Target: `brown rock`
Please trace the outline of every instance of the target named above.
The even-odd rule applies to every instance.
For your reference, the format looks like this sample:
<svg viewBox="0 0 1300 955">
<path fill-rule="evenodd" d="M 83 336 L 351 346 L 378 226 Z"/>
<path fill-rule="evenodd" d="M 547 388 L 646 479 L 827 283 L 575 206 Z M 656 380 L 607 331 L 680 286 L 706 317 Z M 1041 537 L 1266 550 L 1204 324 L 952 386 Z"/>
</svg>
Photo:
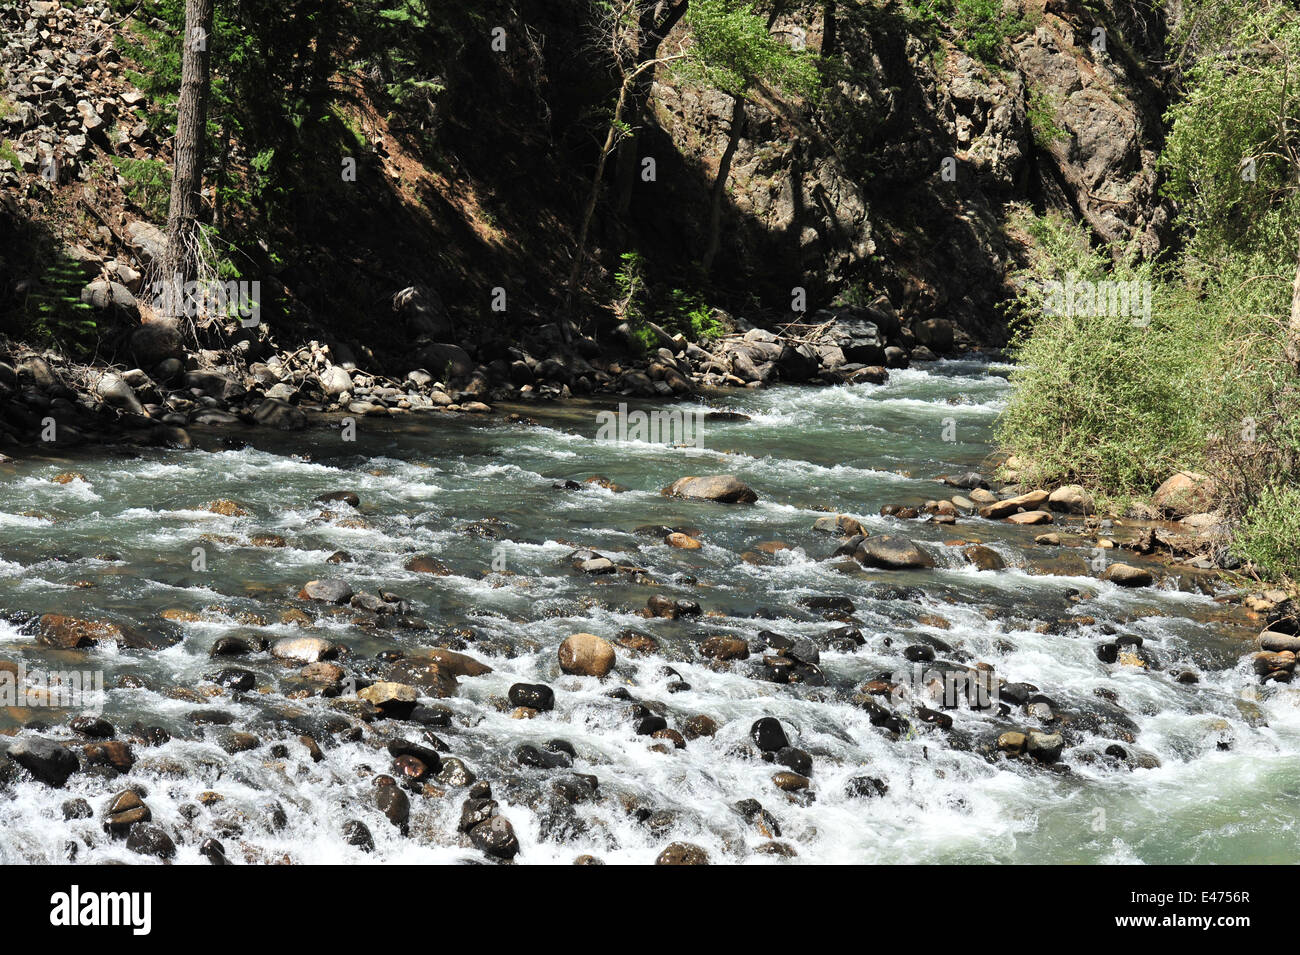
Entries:
<svg viewBox="0 0 1300 955">
<path fill-rule="evenodd" d="M 612 645 L 601 637 L 587 633 L 579 633 L 569 636 L 561 645 L 558 652 L 559 663 L 563 672 L 576 675 L 593 676 L 603 678 L 613 669 L 616 659 L 615 651 Z"/>
<path fill-rule="evenodd" d="M 757 494 L 733 475 L 711 475 L 702 477 L 690 476 L 679 479 L 662 491 L 664 495 L 686 498 L 701 499 L 724 503 L 753 503 L 757 501 Z"/>
</svg>

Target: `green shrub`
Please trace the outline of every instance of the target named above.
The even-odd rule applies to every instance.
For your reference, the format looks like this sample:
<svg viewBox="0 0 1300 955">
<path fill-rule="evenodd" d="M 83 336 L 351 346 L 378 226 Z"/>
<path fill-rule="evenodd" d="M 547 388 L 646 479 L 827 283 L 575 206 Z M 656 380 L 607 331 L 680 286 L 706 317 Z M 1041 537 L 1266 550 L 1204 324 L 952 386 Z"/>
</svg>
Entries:
<svg viewBox="0 0 1300 955">
<path fill-rule="evenodd" d="M 125 191 L 128 197 L 142 209 L 151 221 L 160 222 L 167 220 L 171 183 L 171 169 L 165 162 L 149 159 L 136 160 L 128 157 L 114 156 L 112 160 L 119 173 L 126 181 Z"/>
<path fill-rule="evenodd" d="M 1265 577 L 1276 578 L 1296 575 L 1300 565 L 1300 487 L 1271 487 L 1265 489 L 1253 506 L 1249 509 L 1239 527 L 1233 550 L 1237 556 L 1252 563 Z"/>
</svg>

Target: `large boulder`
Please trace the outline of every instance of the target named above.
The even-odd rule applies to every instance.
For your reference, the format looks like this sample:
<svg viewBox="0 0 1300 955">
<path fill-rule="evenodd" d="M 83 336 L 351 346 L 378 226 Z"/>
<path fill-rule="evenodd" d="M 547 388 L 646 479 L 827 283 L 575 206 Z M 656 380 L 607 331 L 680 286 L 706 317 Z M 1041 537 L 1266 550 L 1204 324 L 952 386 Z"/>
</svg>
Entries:
<svg viewBox="0 0 1300 955">
<path fill-rule="evenodd" d="M 710 475 L 708 476 L 689 476 L 681 478 L 662 490 L 663 495 L 692 499 L 699 499 L 725 503 L 755 503 L 758 499 L 757 494 L 750 488 L 733 475 Z"/>
<path fill-rule="evenodd" d="M 350 393 L 354 386 L 351 376 L 347 370 L 337 365 L 330 365 L 320 373 L 319 379 L 322 390 L 329 397 L 336 398 L 345 393 Z"/>
<path fill-rule="evenodd" d="M 423 348 L 416 357 L 417 364 L 430 370 L 432 374 L 450 384 L 467 381 L 473 374 L 477 367 L 466 351 L 458 345 L 447 343 L 434 343 Z"/>
<path fill-rule="evenodd" d="M 164 260 L 167 241 L 165 233 L 157 227 L 145 221 L 131 221 L 125 228 L 127 240 L 145 265 L 161 265 Z"/>
<path fill-rule="evenodd" d="M 1086 489 L 1079 485 L 1067 485 L 1054 489 L 1047 499 L 1048 507 L 1054 511 L 1075 514 L 1088 514 L 1095 511 L 1095 505 L 1093 497 Z"/>
<path fill-rule="evenodd" d="M 18 740 L 8 750 L 9 758 L 30 772 L 32 776 L 52 787 L 62 787 L 70 776 L 81 768 L 79 761 L 74 753 L 55 741 L 41 738 Z"/>
<path fill-rule="evenodd" d="M 1213 507 L 1214 487 L 1212 479 L 1205 475 L 1187 471 L 1179 471 L 1164 481 L 1156 490 L 1152 499 L 1153 505 L 1165 515 L 1173 519 L 1181 519 L 1193 513 L 1201 513 L 1209 510 Z"/>
<path fill-rule="evenodd" d="M 177 325 L 170 321 L 156 320 L 140 325 L 132 331 L 128 346 L 134 360 L 139 367 L 153 369 L 169 358 L 184 362 L 186 352 L 184 340 Z"/>
<path fill-rule="evenodd" d="M 1154 577 L 1149 571 L 1123 563 L 1114 563 L 1109 566 L 1102 578 L 1123 587 L 1141 587 L 1150 586 L 1154 581 Z"/>
<path fill-rule="evenodd" d="M 147 416 L 144 408 L 130 385 L 121 377 L 112 373 L 106 373 L 99 376 L 94 383 L 94 393 L 107 404 L 120 408 L 136 415 Z"/>
<path fill-rule="evenodd" d="M 262 426 L 284 430 L 300 430 L 306 428 L 308 423 L 306 413 L 283 400 L 268 397 L 253 411 L 253 417 L 256 423 Z"/>
</svg>

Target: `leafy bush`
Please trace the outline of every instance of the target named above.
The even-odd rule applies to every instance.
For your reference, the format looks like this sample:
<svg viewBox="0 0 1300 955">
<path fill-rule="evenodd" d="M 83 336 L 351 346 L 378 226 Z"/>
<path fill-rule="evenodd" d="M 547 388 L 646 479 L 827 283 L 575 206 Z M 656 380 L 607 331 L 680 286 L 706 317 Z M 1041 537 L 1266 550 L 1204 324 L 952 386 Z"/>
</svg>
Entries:
<svg viewBox="0 0 1300 955">
<path fill-rule="evenodd" d="M 1266 489 L 1247 513 L 1238 530 L 1234 548 L 1236 555 L 1254 564 L 1266 576 L 1276 578 L 1295 575 L 1300 567 L 1300 487 L 1272 487 Z"/>
</svg>

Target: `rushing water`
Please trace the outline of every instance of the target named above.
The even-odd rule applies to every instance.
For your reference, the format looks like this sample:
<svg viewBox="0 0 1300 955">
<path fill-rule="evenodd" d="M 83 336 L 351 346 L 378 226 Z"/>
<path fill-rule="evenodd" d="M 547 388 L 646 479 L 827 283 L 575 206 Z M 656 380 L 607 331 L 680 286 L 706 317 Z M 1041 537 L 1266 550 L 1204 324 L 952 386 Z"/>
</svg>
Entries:
<svg viewBox="0 0 1300 955">
<path fill-rule="evenodd" d="M 216 834 L 233 860 L 440 862 L 482 858 L 456 831 L 464 789 L 412 797 L 410 833 L 402 836 L 373 806 L 373 774 L 391 771 L 382 740 L 398 734 L 419 741 L 419 726 L 377 722 L 351 741 L 321 734 L 326 758 L 314 763 L 297 739 L 302 726 L 335 710 L 269 654 L 211 660 L 207 651 L 220 636 L 323 635 L 351 649 L 344 666 L 363 673 L 379 651 L 450 645 L 491 664 L 491 674 L 459 680 L 451 725 L 434 732 L 485 781 L 521 840 L 520 863 L 569 862 L 584 852 L 612 862 L 648 862 L 675 839 L 700 844 L 715 861 L 781 862 L 756 850 L 767 840 L 732 807 L 754 798 L 776 819 L 796 862 L 1294 862 L 1300 843 L 1300 700 L 1290 687 L 1260 687 L 1244 662 L 1254 631 L 1191 581 L 1128 592 L 1096 578 L 1083 551 L 1035 546 L 1033 529 L 963 517 L 954 527 L 877 516 L 881 506 L 951 496 L 934 477 L 979 466 L 1009 385 L 994 367 L 970 361 L 893 373 L 889 384 L 742 391 L 711 402 L 751 420 L 706 422 L 700 447 L 597 442 L 597 402 L 519 409 L 533 420 L 430 416 L 359 420 L 355 442 L 335 427 L 288 435 L 249 432 L 238 449 L 199 435 L 205 449 L 23 460 L 0 465 L 0 613 L 0 659 L 47 667 L 103 670 L 107 694 L 103 715 L 123 733 L 136 721 L 172 732 L 164 746 L 135 745 L 136 767 L 121 779 L 79 772 L 61 790 L 22 780 L 0 802 L 0 861 L 61 861 L 75 841 L 78 861 L 141 860 L 102 833 L 98 818 L 64 821 L 62 802 L 82 795 L 99 813 L 113 792 L 139 782 L 156 822 L 176 838 L 179 862 L 201 862 L 198 844 Z M 904 668 L 904 646 L 937 641 L 939 660 L 988 663 L 1006 681 L 1033 683 L 1070 725 L 1062 769 L 986 754 L 1002 731 L 1046 726 L 1013 705 L 1008 716 L 955 709 L 950 732 L 917 721 L 896 740 L 850 702 L 857 685 Z M 779 685 L 759 679 L 761 654 L 723 667 L 702 658 L 694 647 L 712 633 L 756 639 L 760 629 L 821 640 L 836 626 L 798 603 L 809 595 L 848 595 L 864 646 L 821 651 L 827 687 Z M 856 515 L 872 534 L 901 533 L 926 544 L 939 563 L 933 571 L 855 571 L 829 558 L 837 542 L 811 527 L 828 510 Z M 42 650 L 23 612 L 72 614 L 179 633 L 168 649 Z M 358 591 L 400 593 L 431 630 L 366 627 L 295 598 L 306 579 L 340 575 Z M 570 632 L 614 635 L 628 627 L 656 637 L 661 651 L 640 657 L 620 648 L 616 672 L 604 682 L 560 674 L 555 649 Z M 814 761 L 811 802 L 787 798 L 747 742 L 754 719 L 774 715 Z M 716 719 L 719 732 L 672 751 L 635 732 L 627 704 L 607 694 L 621 684 L 639 701 L 662 704 L 670 727 L 697 713 Z M 677 476 L 733 472 L 760 494 L 754 506 L 675 501 L 658 493 Z M 500 701 L 514 682 L 548 682 L 557 693 L 554 712 L 517 720 Z M 263 743 L 231 756 L 215 742 L 221 726 L 195 726 L 189 713 L 219 707 Z M 1118 632 L 1141 635 L 1160 668 L 1100 663 L 1095 647 Z M 519 767 L 515 748 L 566 739 L 578 754 L 571 771 Z M 599 777 L 599 798 L 569 808 L 549 796 L 548 779 L 576 772 Z M 674 620 L 639 617 L 651 593 L 698 600 L 707 616 Z M 71 740 L 67 711 L 7 710 L 10 733 L 36 718 L 44 736 Z M 216 695 L 204 678 L 229 665 L 253 670 L 259 687 L 244 696 Z M 582 575 L 565 558 L 583 546 L 647 574 Z M 633 531 L 646 524 L 689 527 L 705 546 L 681 551 Z M 978 572 L 962 558 L 957 542 L 985 541 L 1007 560 L 1007 570 Z M 368 823 L 377 849 L 367 856 L 339 835 L 354 817 Z M 454 574 L 437 578 L 403 569 L 412 554 L 436 555 Z M 596 474 L 626 489 L 557 490 L 554 482 Z M 362 506 L 323 512 L 318 493 L 354 489 Z M 850 796 L 845 782 L 867 774 L 888 783 L 884 796 Z M 228 518 L 198 508 L 214 498 L 235 499 L 251 514 Z M 741 560 L 759 541 L 788 542 L 767 564 Z M 500 520 L 496 540 L 466 532 L 468 523 Z M 284 548 L 249 547 L 252 534 L 281 534 Z M 195 611 L 202 620 L 172 624 L 160 616 L 167 609 Z M 309 626 L 278 621 L 295 606 L 318 618 Z M 1100 755 L 1124 735 L 1125 760 Z M 70 469 L 87 479 L 58 485 L 50 477 Z M 335 550 L 350 552 L 353 564 L 327 564 Z M 1174 680 L 1186 668 L 1201 675 L 1194 685 Z"/>
</svg>

